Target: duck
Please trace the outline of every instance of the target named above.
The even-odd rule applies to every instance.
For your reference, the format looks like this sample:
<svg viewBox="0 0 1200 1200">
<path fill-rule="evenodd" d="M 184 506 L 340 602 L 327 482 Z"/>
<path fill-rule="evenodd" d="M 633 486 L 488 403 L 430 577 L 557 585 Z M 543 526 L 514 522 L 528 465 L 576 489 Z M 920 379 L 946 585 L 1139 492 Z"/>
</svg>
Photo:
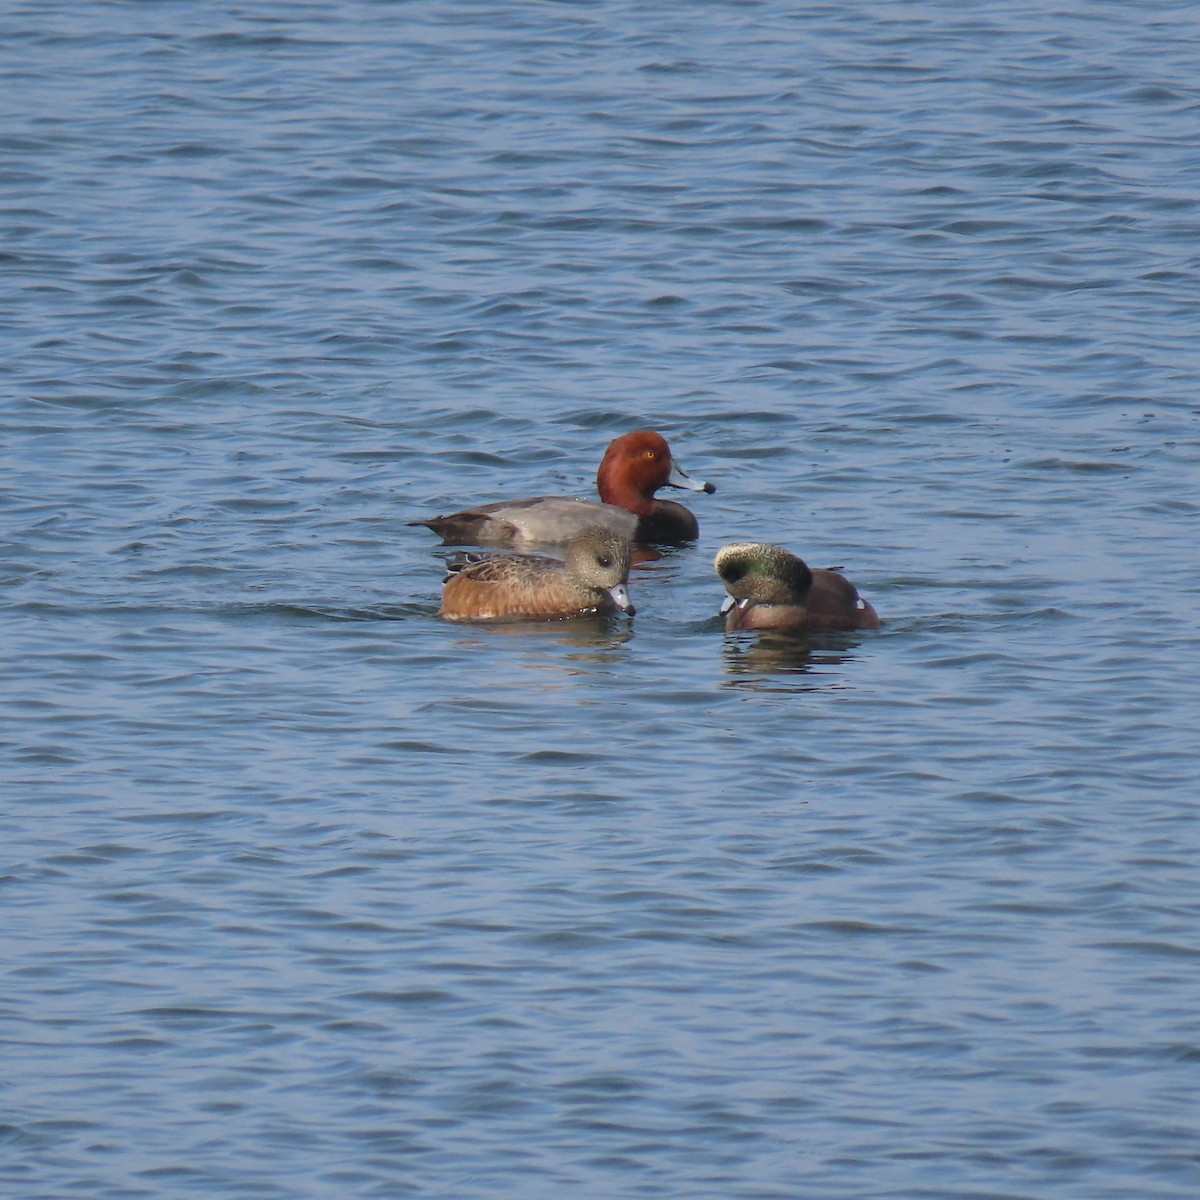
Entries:
<svg viewBox="0 0 1200 1200">
<path fill-rule="evenodd" d="M 408 525 L 429 527 L 448 545 L 462 544 L 522 549 L 566 544 L 581 528 L 597 524 L 634 543 L 681 544 L 698 538 L 698 523 L 692 511 L 676 501 L 655 498 L 655 491 L 666 486 L 713 494 L 714 484 L 693 480 L 675 461 L 665 438 L 655 430 L 641 429 L 617 437 L 608 445 L 597 472 L 599 502 L 563 496 L 541 496 L 479 505 L 447 515 L 411 521 Z"/>
<path fill-rule="evenodd" d="M 802 559 L 780 546 L 767 543 L 741 542 L 724 545 L 715 556 L 714 569 L 729 594 L 722 607 L 726 631 L 750 630 L 847 631 L 880 628 L 881 621 L 874 607 L 860 596 L 854 585 L 835 570 L 811 569 Z"/>
<path fill-rule="evenodd" d="M 547 621 L 589 616 L 634 615 L 636 611 L 628 596 L 627 584 L 632 548 L 629 540 L 601 525 L 587 526 L 570 538 L 563 561 L 544 555 L 479 551 L 461 552 L 448 559 L 439 615 L 451 621 Z"/>
</svg>

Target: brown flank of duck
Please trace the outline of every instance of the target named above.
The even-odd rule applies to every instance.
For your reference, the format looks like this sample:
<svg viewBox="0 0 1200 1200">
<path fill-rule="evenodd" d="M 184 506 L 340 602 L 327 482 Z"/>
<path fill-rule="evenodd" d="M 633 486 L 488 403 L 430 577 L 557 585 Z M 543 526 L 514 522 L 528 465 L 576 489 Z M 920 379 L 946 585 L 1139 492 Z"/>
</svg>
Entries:
<svg viewBox="0 0 1200 1200">
<path fill-rule="evenodd" d="M 449 571 L 444 581 L 440 615 L 451 621 L 545 621 L 623 612 L 632 616 L 636 610 L 628 598 L 627 583 L 632 551 L 628 540 L 602 527 L 590 525 L 574 536 L 566 547 L 565 561 L 538 555 L 469 552 L 457 555 L 448 562 Z"/>
</svg>

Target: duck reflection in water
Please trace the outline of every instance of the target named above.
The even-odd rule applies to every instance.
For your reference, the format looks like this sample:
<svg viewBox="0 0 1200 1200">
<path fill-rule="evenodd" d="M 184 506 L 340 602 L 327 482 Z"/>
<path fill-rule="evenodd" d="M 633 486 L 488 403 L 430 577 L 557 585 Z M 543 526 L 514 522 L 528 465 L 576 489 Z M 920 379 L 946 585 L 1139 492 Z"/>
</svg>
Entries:
<svg viewBox="0 0 1200 1200">
<path fill-rule="evenodd" d="M 792 675 L 808 677 L 803 690 L 827 690 L 844 686 L 840 674 L 831 674 L 841 665 L 856 661 L 861 638 L 846 634 L 824 633 L 812 635 L 801 632 L 763 632 L 752 637 L 745 634 L 727 639 L 723 649 L 723 666 L 728 675 L 746 677 L 747 683 L 764 676 Z"/>
</svg>

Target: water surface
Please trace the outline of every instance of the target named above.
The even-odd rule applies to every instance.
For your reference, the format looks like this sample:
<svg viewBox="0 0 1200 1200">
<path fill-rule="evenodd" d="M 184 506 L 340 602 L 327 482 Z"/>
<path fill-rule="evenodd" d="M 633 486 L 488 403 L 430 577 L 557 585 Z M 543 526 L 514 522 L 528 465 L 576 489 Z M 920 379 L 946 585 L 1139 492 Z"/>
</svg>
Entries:
<svg viewBox="0 0 1200 1200">
<path fill-rule="evenodd" d="M 10 1197 L 748 1197 L 1193 1197 L 1200 1188 L 1196 789 L 1200 259 L 1195 8 L 1191 4 L 891 5 L 375 3 L 201 6 L 15 3 L 0 16 L 0 521 L 2 926 L 0 1184 Z M 662 429 L 685 468 L 719 489 L 693 498 L 701 539 L 633 573 L 634 620 L 486 630 L 440 623 L 437 539 L 405 521 L 477 499 L 590 489 L 606 442 L 642 425 Z M 722 636 L 712 556 L 725 540 L 772 540 L 850 575 L 886 619 L 881 633 L 801 642 Z"/>
</svg>

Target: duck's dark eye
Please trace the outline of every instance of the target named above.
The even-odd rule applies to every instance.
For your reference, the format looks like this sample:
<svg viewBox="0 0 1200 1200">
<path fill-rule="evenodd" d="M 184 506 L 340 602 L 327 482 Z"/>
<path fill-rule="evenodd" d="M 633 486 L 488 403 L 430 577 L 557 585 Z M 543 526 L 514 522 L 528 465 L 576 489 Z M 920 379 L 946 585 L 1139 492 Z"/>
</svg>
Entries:
<svg viewBox="0 0 1200 1200">
<path fill-rule="evenodd" d="M 722 577 L 726 582 L 735 583 L 744 578 L 747 572 L 746 566 L 741 563 L 733 563 L 725 566 L 722 572 Z"/>
<path fill-rule="evenodd" d="M 607 569 L 613 565 L 613 559 L 608 555 L 600 555 L 597 559 L 598 565 Z"/>
</svg>

